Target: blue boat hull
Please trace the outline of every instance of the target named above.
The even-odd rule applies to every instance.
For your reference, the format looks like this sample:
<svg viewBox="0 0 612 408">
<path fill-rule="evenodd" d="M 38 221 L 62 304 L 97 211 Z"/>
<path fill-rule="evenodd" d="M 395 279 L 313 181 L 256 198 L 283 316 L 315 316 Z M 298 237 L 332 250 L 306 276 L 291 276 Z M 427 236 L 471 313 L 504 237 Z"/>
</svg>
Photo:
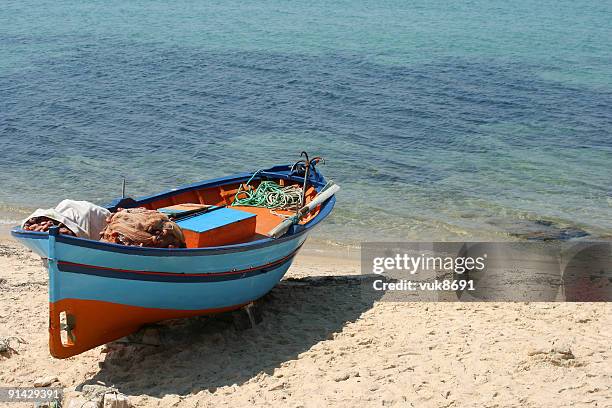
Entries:
<svg viewBox="0 0 612 408">
<path fill-rule="evenodd" d="M 49 272 L 50 334 L 50 349 L 52 356 L 65 358 L 119 338 L 136 330 L 143 324 L 165 319 L 220 312 L 236 309 L 257 299 L 268 293 L 287 271 L 297 253 L 304 243 L 311 229 L 331 212 L 336 199 L 332 198 L 322 205 L 317 216 L 304 225 L 295 226 L 285 237 L 275 240 L 267 237 L 248 243 L 209 248 L 169 249 L 130 247 L 83 239 L 70 236 L 27 231 L 16 229 L 12 231 L 14 236 L 46 260 Z M 224 179 L 219 179 L 174 190 L 176 194 L 195 188 L 202 188 Z M 317 173 L 311 181 L 316 188 L 322 187 L 325 180 Z M 286 167 L 272 168 L 274 175 L 282 175 Z M 137 204 L 163 195 L 142 199 Z"/>
</svg>

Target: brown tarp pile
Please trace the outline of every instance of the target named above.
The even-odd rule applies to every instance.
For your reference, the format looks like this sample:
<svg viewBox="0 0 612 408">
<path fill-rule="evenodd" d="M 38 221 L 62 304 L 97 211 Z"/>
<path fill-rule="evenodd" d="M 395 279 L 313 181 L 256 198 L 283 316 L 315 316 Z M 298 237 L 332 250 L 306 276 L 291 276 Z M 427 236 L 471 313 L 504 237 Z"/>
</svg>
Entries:
<svg viewBox="0 0 612 408">
<path fill-rule="evenodd" d="M 107 219 L 108 224 L 101 234 L 101 241 L 133 246 L 137 246 L 163 248 L 185 248 L 185 240 L 182 232 L 179 226 L 173 222 L 165 215 L 156 211 L 143 208 L 133 208 L 131 209 L 120 209 L 115 213 L 110 215 Z"/>
</svg>

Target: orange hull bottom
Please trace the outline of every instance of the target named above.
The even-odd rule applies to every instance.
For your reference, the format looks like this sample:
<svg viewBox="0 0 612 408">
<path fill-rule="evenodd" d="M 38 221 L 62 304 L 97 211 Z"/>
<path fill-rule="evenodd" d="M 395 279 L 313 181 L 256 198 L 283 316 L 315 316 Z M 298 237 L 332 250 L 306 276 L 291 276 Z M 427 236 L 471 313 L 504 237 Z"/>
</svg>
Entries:
<svg viewBox="0 0 612 408">
<path fill-rule="evenodd" d="M 113 341 L 137 331 L 142 325 L 162 320 L 220 313 L 240 309 L 244 304 L 224 308 L 197 310 L 174 310 L 139 307 L 94 300 L 64 299 L 49 305 L 49 344 L 50 352 L 53 357 L 62 359 L 73 356 L 93 348 Z M 61 314 L 65 314 L 61 320 Z"/>
</svg>

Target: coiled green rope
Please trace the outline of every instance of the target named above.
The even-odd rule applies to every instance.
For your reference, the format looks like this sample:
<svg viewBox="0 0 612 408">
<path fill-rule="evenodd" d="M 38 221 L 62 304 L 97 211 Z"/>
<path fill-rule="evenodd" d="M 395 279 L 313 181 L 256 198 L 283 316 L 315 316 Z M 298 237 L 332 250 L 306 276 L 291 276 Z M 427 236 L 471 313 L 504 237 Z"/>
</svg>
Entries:
<svg viewBox="0 0 612 408">
<path fill-rule="evenodd" d="M 246 183 L 245 188 L 241 184 L 236 194 L 232 206 L 243 206 L 262 207 L 270 209 L 281 209 L 294 210 L 302 207 L 302 191 L 300 187 L 295 185 L 287 186 L 283 187 L 272 181 L 262 181 L 256 189 L 248 189 L 250 184 L 253 179 L 260 171 L 256 171 Z"/>
</svg>

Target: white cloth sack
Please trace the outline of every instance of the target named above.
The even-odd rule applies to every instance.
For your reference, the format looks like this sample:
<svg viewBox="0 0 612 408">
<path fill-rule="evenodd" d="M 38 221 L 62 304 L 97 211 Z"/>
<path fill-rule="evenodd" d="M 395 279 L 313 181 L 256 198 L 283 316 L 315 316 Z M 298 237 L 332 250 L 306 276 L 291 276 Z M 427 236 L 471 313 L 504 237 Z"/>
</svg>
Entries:
<svg viewBox="0 0 612 408">
<path fill-rule="evenodd" d="M 43 216 L 62 223 L 78 237 L 99 240 L 101 231 L 106 227 L 106 219 L 110 214 L 109 210 L 86 201 L 67 200 L 62 201 L 53 209 L 38 209 L 22 222 L 22 229 L 28 219 Z"/>
</svg>

